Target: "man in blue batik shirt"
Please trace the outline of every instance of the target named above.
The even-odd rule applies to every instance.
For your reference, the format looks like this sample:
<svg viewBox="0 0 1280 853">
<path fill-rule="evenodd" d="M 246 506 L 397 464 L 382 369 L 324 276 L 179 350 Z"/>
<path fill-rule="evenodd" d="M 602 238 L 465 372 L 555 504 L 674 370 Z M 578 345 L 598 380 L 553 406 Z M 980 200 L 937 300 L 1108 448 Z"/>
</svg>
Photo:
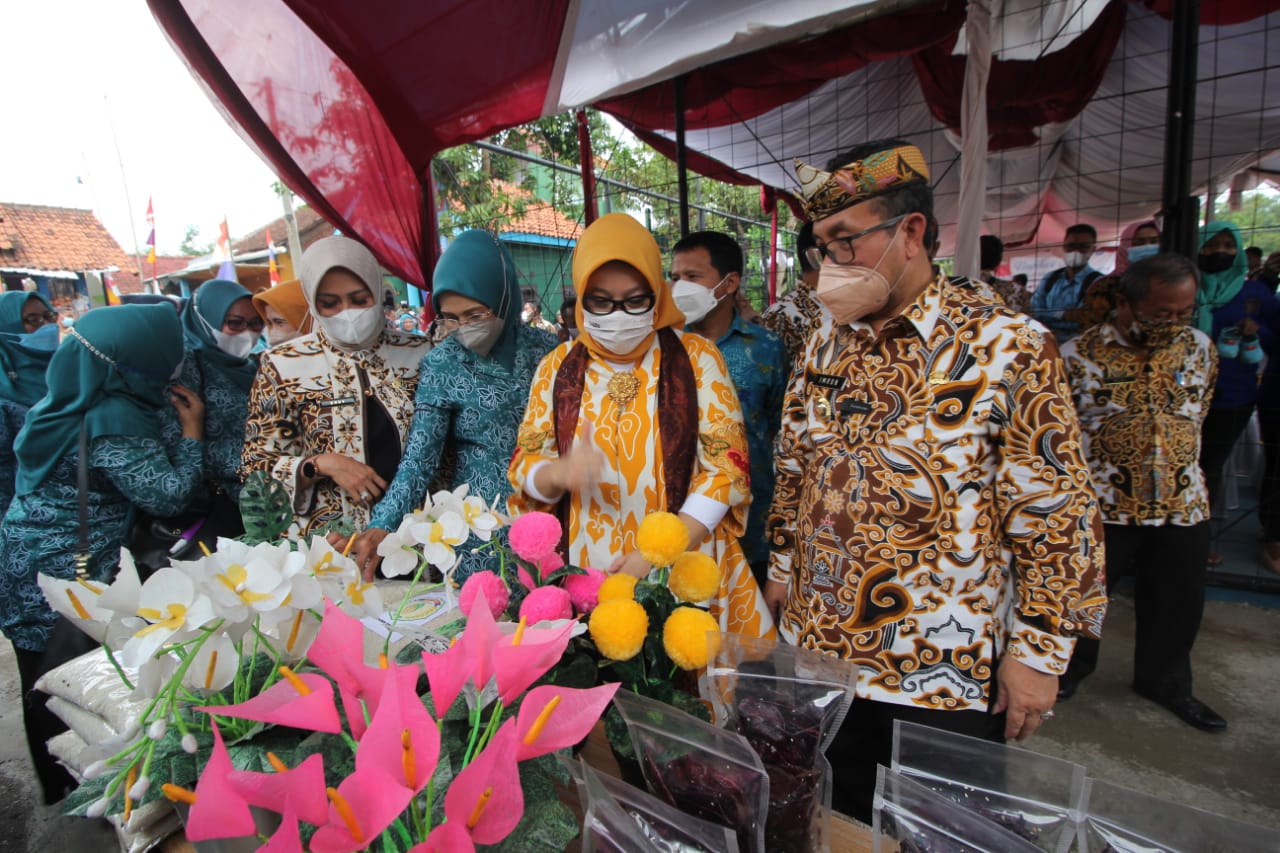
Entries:
<svg viewBox="0 0 1280 853">
<path fill-rule="evenodd" d="M 1050 272 L 1041 282 L 1031 297 L 1031 315 L 1051 330 L 1060 346 L 1080 333 L 1080 311 L 1084 295 L 1093 282 L 1102 277 L 1102 273 L 1088 265 L 1096 244 L 1098 232 L 1090 225 L 1081 223 L 1069 226 L 1064 237 L 1063 252 L 1065 266 Z"/>
<path fill-rule="evenodd" d="M 673 250 L 671 277 L 675 302 L 685 316 L 688 329 L 715 342 L 723 355 L 740 400 L 748 439 L 752 499 L 746 532 L 739 540 L 757 581 L 764 587 L 769 554 L 764 529 L 774 490 L 773 444 L 779 430 L 782 406 L 790 364 L 784 342 L 776 333 L 743 319 L 735 308 L 743 271 L 743 253 L 733 238 L 721 232 L 703 231 L 690 234 L 678 242 Z"/>
</svg>

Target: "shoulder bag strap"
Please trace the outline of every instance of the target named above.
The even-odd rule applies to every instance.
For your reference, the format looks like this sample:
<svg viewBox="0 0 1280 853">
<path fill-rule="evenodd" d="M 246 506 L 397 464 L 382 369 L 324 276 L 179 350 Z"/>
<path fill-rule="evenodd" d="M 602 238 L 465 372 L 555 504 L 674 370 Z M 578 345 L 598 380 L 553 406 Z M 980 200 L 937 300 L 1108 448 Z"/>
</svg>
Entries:
<svg viewBox="0 0 1280 853">
<path fill-rule="evenodd" d="M 78 579 L 87 580 L 90 558 L 88 492 L 88 447 L 87 426 L 82 419 L 79 436 L 79 453 L 77 477 L 78 493 L 78 541 L 75 559 L 75 574 Z"/>
</svg>

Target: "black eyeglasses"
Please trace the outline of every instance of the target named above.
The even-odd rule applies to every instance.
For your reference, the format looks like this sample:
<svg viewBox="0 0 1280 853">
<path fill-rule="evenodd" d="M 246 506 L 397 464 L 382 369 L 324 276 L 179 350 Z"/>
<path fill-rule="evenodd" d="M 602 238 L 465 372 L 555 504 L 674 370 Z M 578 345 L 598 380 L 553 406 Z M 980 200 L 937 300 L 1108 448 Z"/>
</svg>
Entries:
<svg viewBox="0 0 1280 853">
<path fill-rule="evenodd" d="M 256 332 L 260 332 L 264 329 L 265 325 L 264 321 L 259 317 L 248 319 L 237 316 L 226 316 L 222 325 L 233 333 L 239 333 L 248 329 Z"/>
<path fill-rule="evenodd" d="M 631 315 L 641 315 L 652 309 L 656 302 L 656 296 L 651 293 L 630 296 L 621 300 L 615 300 L 599 294 L 590 294 L 584 297 L 582 302 L 584 310 L 594 315 L 607 315 L 619 310 Z"/>
<path fill-rule="evenodd" d="M 844 265 L 851 264 L 856 257 L 853 242 L 876 232 L 894 227 L 909 214 L 902 214 L 891 218 L 877 225 L 850 236 L 834 238 L 822 246 L 807 247 L 805 254 L 807 259 L 814 268 L 819 267 L 825 259 L 829 258 L 837 264 Z"/>
<path fill-rule="evenodd" d="M 40 313 L 27 314 L 22 316 L 22 322 L 25 327 L 38 327 L 45 324 L 54 323 L 57 319 L 57 313 L 50 311 L 45 311 Z"/>
</svg>

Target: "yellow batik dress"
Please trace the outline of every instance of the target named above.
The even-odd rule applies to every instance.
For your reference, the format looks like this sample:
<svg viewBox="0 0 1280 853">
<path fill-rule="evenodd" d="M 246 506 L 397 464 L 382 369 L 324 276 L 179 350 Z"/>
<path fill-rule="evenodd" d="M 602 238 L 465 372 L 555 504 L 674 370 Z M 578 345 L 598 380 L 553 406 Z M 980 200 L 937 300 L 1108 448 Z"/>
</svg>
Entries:
<svg viewBox="0 0 1280 853">
<path fill-rule="evenodd" d="M 588 491 L 570 496 L 568 561 L 573 565 L 607 568 L 616 557 L 635 549 L 638 527 L 647 514 L 666 509 L 688 513 L 713 531 L 699 549 L 718 561 L 722 571 L 721 589 L 709 608 L 724 631 L 756 636 L 773 635 L 773 623 L 737 539 L 744 529 L 750 498 L 748 451 L 740 405 L 721 355 L 711 342 L 696 335 L 677 333 L 689 357 L 697 386 L 698 446 L 686 500 L 681 508 L 664 507 L 663 464 L 658 425 L 657 390 L 661 353 L 656 339 L 641 359 L 616 365 L 591 356 L 586 367 L 576 440 L 587 434 L 606 460 L 599 482 Z M 555 506 L 532 497 L 528 485 L 538 467 L 558 458 L 553 393 L 557 372 L 574 343 L 568 342 L 551 352 L 539 366 L 509 472 L 514 492 L 508 505 L 513 514 L 535 510 L 554 512 Z"/>
</svg>

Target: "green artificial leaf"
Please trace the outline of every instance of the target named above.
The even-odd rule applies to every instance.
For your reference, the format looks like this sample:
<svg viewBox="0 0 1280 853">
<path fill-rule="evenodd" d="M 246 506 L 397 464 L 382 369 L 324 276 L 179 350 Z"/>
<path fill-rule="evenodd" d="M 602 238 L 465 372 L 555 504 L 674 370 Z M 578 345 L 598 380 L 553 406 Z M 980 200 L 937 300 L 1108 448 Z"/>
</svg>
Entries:
<svg viewBox="0 0 1280 853">
<path fill-rule="evenodd" d="M 706 722 L 712 722 L 712 717 L 710 709 L 707 703 L 698 697 L 679 690 L 673 692 L 672 698 L 668 700 L 674 707 Z"/>
<path fill-rule="evenodd" d="M 62 801 L 59 810 L 60 814 L 70 816 L 85 816 L 86 809 L 95 802 L 101 799 L 107 787 L 113 779 L 115 774 L 108 772 L 94 779 L 83 782 Z M 119 803 L 119 809 L 111 809 L 112 813 L 123 809 L 123 801 L 116 792 Z"/>
<path fill-rule="evenodd" d="M 599 667 L 592 656 L 582 651 L 569 651 L 543 676 L 542 683 L 578 689 L 586 689 L 601 683 Z"/>
<path fill-rule="evenodd" d="M 525 808 L 521 821 L 503 841 L 483 849 L 508 853 L 549 853 L 563 850 L 579 834 L 579 821 L 572 811 L 560 801 L 557 785 L 569 784 L 568 773 L 561 768 L 555 754 L 550 754 L 519 763 L 519 770 Z"/>
<path fill-rule="evenodd" d="M 643 606 L 648 614 L 650 635 L 660 634 L 666 620 L 676 605 L 675 598 L 667 587 L 643 582 L 636 585 L 635 590 L 635 600 Z"/>
<path fill-rule="evenodd" d="M 281 760 L 292 767 L 298 765 L 312 754 L 320 754 L 323 760 L 326 784 L 335 788 L 355 770 L 354 754 L 346 741 L 341 735 L 317 732 L 308 735 L 298 743 L 289 760 L 280 755 Z"/>
<path fill-rule="evenodd" d="M 242 487 L 239 502 L 240 511 L 246 532 L 240 540 L 251 544 L 266 542 L 278 542 L 287 532 L 294 518 L 290 496 L 282 483 L 261 471 L 255 471 L 246 478 Z"/>
<path fill-rule="evenodd" d="M 627 725 L 621 714 L 612 702 L 606 710 L 604 717 L 606 735 L 611 746 L 615 753 L 622 758 L 635 761 L 637 758 Z"/>
<path fill-rule="evenodd" d="M 555 584 L 563 578 L 573 575 L 586 575 L 585 570 L 572 566 L 566 566 L 551 573 L 543 580 L 542 585 L 548 585 Z"/>
</svg>

